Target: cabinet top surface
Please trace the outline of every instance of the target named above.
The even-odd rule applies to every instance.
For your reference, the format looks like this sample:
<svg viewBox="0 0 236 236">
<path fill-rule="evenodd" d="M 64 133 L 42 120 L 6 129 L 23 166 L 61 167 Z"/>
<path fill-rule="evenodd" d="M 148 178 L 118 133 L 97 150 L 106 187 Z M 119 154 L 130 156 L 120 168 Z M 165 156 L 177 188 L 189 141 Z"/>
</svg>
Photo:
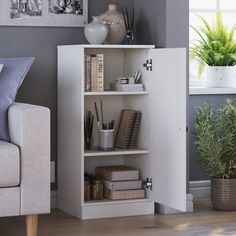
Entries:
<svg viewBox="0 0 236 236">
<path fill-rule="evenodd" d="M 100 49 L 104 49 L 102 48 L 107 49 L 105 48 L 110 49 L 151 49 L 155 48 L 155 45 L 98 45 L 82 44 L 84 45 L 80 44 L 82 45 L 59 45 L 58 48 L 63 47 L 78 47 L 86 49 L 95 48 Z"/>
</svg>

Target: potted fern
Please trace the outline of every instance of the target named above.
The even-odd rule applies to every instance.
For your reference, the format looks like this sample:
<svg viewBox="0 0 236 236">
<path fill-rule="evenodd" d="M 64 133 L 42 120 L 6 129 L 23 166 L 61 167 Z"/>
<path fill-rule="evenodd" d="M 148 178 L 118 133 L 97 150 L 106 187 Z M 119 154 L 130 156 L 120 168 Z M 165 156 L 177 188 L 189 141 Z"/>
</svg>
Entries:
<svg viewBox="0 0 236 236">
<path fill-rule="evenodd" d="M 204 105 L 196 110 L 196 114 L 194 118 L 195 132 L 195 146 L 198 160 L 206 167 L 211 177 L 211 198 L 214 209 L 219 210 L 236 210 L 236 178 L 235 174 L 236 164 L 236 110 L 235 101 L 228 99 L 227 98 L 225 106 L 215 111 L 214 112 L 209 103 L 204 104 Z"/>
<path fill-rule="evenodd" d="M 206 87 L 234 87 L 236 84 L 235 72 L 236 58 L 236 42 L 234 37 L 236 28 L 236 25 L 230 29 L 223 23 L 222 16 L 221 12 L 219 11 L 216 17 L 216 21 L 211 26 L 201 15 L 197 15 L 201 20 L 203 22 L 203 26 L 197 28 L 193 26 L 189 26 L 199 35 L 200 39 L 199 40 L 195 40 L 191 42 L 190 51 L 190 60 L 196 59 L 199 63 L 199 69 L 198 74 L 200 79 L 205 67 L 207 66 L 207 74 Z"/>
</svg>

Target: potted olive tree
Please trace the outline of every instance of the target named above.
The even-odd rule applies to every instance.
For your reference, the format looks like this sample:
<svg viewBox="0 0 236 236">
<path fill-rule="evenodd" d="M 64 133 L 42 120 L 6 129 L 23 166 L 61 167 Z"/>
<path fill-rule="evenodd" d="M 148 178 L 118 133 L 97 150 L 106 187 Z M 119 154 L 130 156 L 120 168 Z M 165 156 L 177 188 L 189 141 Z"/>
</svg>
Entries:
<svg viewBox="0 0 236 236">
<path fill-rule="evenodd" d="M 236 75 L 235 71 L 236 59 L 236 43 L 234 35 L 235 35 L 236 25 L 230 29 L 223 23 L 222 16 L 221 12 L 218 12 L 216 18 L 216 22 L 211 25 L 201 16 L 197 15 L 201 20 L 204 26 L 197 27 L 191 26 L 192 29 L 199 35 L 199 39 L 195 40 L 191 42 L 190 51 L 190 60 L 196 59 L 199 63 L 199 69 L 198 73 L 200 78 L 203 72 L 205 67 L 207 67 L 206 87 L 236 87 Z"/>
<path fill-rule="evenodd" d="M 209 103 L 204 104 L 204 105 L 196 110 L 196 114 L 194 118 L 195 132 L 195 144 L 197 156 L 201 163 L 205 166 L 211 177 L 211 198 L 214 209 L 219 210 L 236 210 L 236 178 L 235 174 L 236 164 L 236 108 L 234 100 L 226 99 L 226 105 L 214 112 Z"/>
</svg>

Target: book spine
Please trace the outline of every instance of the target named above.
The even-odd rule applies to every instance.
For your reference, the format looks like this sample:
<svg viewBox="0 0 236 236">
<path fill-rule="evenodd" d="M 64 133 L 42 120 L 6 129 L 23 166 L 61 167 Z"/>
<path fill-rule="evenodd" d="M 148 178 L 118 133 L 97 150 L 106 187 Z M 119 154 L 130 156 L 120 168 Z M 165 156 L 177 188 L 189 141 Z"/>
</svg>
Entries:
<svg viewBox="0 0 236 236">
<path fill-rule="evenodd" d="M 85 90 L 86 92 L 90 92 L 91 90 L 91 57 L 90 55 L 86 55 L 85 58 L 86 67 L 85 72 Z"/>
<path fill-rule="evenodd" d="M 97 77 L 96 79 L 97 75 L 97 59 L 96 55 L 91 55 L 91 90 L 92 92 L 96 92 L 97 90 Z"/>
<path fill-rule="evenodd" d="M 99 92 L 103 92 L 104 90 L 104 55 L 102 54 L 97 54 L 97 91 Z"/>
</svg>

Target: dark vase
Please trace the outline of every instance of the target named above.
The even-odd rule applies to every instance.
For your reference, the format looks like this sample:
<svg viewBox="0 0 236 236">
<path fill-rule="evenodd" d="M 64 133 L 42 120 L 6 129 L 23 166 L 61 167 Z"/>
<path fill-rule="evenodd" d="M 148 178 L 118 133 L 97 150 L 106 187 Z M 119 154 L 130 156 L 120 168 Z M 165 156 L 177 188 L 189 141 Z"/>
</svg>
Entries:
<svg viewBox="0 0 236 236">
<path fill-rule="evenodd" d="M 236 209 L 236 179 L 222 179 L 212 178 L 211 183 L 211 199 L 213 207 L 215 210 L 224 211 L 235 211 Z"/>
</svg>

